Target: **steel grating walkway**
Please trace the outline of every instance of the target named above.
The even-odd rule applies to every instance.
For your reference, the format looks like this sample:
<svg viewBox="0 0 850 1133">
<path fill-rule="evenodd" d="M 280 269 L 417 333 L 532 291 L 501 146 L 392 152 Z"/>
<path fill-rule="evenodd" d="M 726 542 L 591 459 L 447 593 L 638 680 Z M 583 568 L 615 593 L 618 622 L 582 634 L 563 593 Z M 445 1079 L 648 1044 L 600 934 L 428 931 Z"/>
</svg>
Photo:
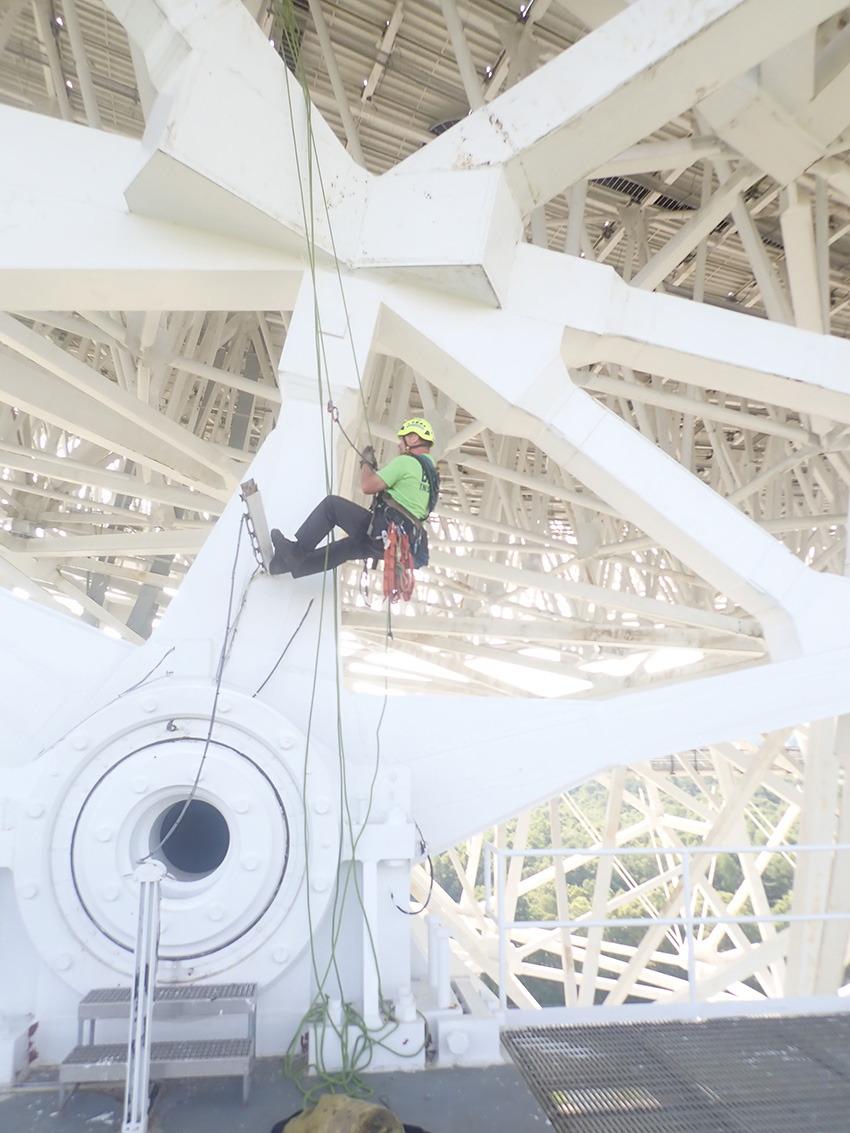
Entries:
<svg viewBox="0 0 850 1133">
<path fill-rule="evenodd" d="M 850 1015 L 720 1019 L 672 1022 L 533 1027 L 503 1031 L 503 1042 L 554 1128 L 562 1133 L 846 1133 L 850 1127 Z"/>
</svg>

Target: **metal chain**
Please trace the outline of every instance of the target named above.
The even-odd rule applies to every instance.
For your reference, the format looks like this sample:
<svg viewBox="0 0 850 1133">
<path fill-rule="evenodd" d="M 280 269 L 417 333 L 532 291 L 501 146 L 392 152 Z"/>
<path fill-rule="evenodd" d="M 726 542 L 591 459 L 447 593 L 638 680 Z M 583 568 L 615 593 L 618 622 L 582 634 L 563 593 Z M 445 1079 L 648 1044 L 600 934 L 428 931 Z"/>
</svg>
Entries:
<svg viewBox="0 0 850 1133">
<path fill-rule="evenodd" d="M 251 547 L 255 558 L 261 571 L 266 570 L 253 522 L 244 495 L 240 493 L 241 498 L 246 505 L 246 509 L 243 518 L 249 537 Z"/>
</svg>

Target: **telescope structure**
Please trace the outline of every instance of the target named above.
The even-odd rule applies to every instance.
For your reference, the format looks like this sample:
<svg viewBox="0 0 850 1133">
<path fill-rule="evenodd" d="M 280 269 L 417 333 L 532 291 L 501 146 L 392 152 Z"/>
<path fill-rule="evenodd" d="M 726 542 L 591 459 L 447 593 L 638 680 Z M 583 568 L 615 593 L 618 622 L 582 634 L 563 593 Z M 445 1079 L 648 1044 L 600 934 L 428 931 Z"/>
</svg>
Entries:
<svg viewBox="0 0 850 1133">
<path fill-rule="evenodd" d="M 707 1012 L 711 1005 L 840 1004 L 848 961 L 850 617 L 847 541 L 850 429 L 850 13 L 839 0 L 535 0 L 521 7 L 455 0 L 284 1 L 267 8 L 238 0 L 6 0 L 0 11 L 0 583 L 0 1082 L 14 1081 L 34 1045 L 43 1060 L 60 1062 L 75 1041 L 79 1000 L 92 989 L 127 987 L 133 972 L 140 862 L 163 863 L 158 981 L 179 987 L 230 981 L 257 985 L 257 1052 L 280 1055 L 304 1032 L 334 1065 L 342 1032 L 367 1034 L 374 1066 L 423 1065 L 426 1018 L 444 1061 L 481 1061 L 503 1016 L 557 1001 L 576 1018 L 628 1004 Z M 433 423 L 443 491 L 412 600 L 389 612 L 376 574 L 355 563 L 322 577 L 270 577 L 267 524 L 290 534 L 326 492 L 358 497 L 358 449 L 371 442 L 385 463 L 401 420 L 419 413 Z M 627 914 L 626 936 L 600 923 Z"/>
</svg>

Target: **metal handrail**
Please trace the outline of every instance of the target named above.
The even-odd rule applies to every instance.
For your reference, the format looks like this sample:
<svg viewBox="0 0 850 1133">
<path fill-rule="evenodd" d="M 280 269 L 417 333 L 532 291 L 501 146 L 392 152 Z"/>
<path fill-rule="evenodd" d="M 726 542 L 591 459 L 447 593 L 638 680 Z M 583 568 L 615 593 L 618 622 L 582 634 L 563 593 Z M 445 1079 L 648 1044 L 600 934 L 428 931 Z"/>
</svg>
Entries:
<svg viewBox="0 0 850 1133">
<path fill-rule="evenodd" d="M 555 847 L 543 849 L 514 849 L 499 847 L 488 841 L 484 844 L 485 914 L 497 924 L 499 936 L 499 1000 L 501 1010 L 507 1010 L 507 944 L 504 930 L 518 928 L 542 928 L 548 930 L 617 927 L 684 927 L 687 950 L 689 1002 L 696 1003 L 696 982 L 694 930 L 696 926 L 726 924 L 753 925 L 757 924 L 850 921 L 850 911 L 836 913 L 780 914 L 698 915 L 691 911 L 693 891 L 690 860 L 695 856 L 713 857 L 722 854 L 739 854 L 835 853 L 850 850 L 850 843 L 723 846 L 715 847 L 698 844 L 693 846 L 609 847 Z M 646 856 L 658 857 L 666 855 L 682 857 L 681 898 L 685 914 L 675 917 L 654 916 L 619 918 L 581 918 L 566 920 L 505 920 L 502 915 L 505 899 L 505 860 L 511 858 L 561 858 L 576 856 L 586 861 L 603 857 Z"/>
</svg>

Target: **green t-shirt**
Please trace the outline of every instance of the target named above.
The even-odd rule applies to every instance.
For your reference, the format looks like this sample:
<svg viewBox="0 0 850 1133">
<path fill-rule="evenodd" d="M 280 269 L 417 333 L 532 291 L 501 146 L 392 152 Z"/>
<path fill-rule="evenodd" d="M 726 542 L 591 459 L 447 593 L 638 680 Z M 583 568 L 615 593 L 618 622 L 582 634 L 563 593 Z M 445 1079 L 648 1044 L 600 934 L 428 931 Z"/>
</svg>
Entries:
<svg viewBox="0 0 850 1133">
<path fill-rule="evenodd" d="M 423 469 L 416 457 L 408 454 L 402 454 L 393 459 L 388 465 L 378 471 L 378 475 L 388 487 L 388 495 L 418 519 L 423 519 L 428 515 L 429 485 Z"/>
</svg>

